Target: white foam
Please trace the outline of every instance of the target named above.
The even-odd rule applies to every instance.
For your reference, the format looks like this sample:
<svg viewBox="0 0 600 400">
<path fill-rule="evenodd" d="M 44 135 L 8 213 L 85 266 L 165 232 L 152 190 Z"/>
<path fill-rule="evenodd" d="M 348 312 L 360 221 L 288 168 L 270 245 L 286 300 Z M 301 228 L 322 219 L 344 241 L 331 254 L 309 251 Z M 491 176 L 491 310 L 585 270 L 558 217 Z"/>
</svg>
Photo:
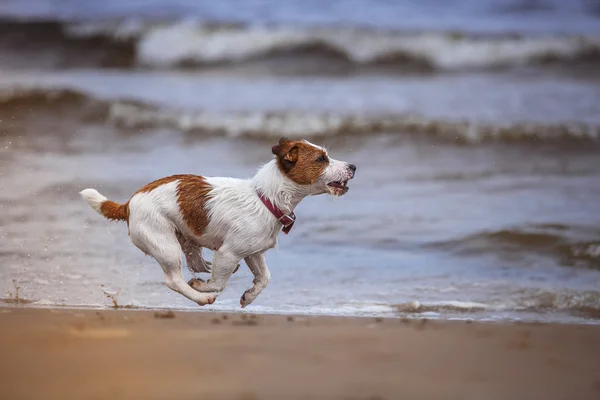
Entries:
<svg viewBox="0 0 600 400">
<path fill-rule="evenodd" d="M 372 315 L 389 314 L 393 312 L 394 308 L 389 305 L 378 303 L 348 303 L 335 308 L 336 313 L 347 315 L 358 315 L 365 314 Z"/>
<path fill-rule="evenodd" d="M 507 300 L 504 305 L 505 309 L 523 311 L 563 311 L 567 312 L 571 311 L 584 310 L 591 311 L 596 310 L 600 310 L 600 291 L 575 291 L 564 289 L 560 290 L 550 291 L 539 289 L 541 290 L 530 290 L 527 294 L 520 297 Z"/>
<path fill-rule="evenodd" d="M 63 102 L 90 102 L 107 106 L 109 121 L 119 126 L 127 128 L 169 128 L 192 133 L 218 134 L 231 137 L 277 138 L 284 136 L 320 137 L 351 134 L 364 135 L 379 133 L 421 134 L 446 140 L 473 143 L 489 141 L 548 140 L 567 139 L 600 140 L 600 125 L 574 122 L 560 122 L 548 123 L 526 122 L 489 123 L 472 120 L 459 120 L 437 119 L 411 113 L 399 113 L 395 114 L 315 112 L 296 110 L 280 111 L 220 112 L 174 109 L 121 100 L 104 100 L 83 92 L 67 88 L 49 87 L 10 87 L 0 90 L 0 104 L 9 105 L 14 102 L 42 99 L 49 106 Z M 585 248 L 576 248 L 577 254 L 596 257 L 600 255 L 599 245 L 593 243 Z"/>
<path fill-rule="evenodd" d="M 401 56 L 424 61 L 437 68 L 445 70 L 472 68 L 485 68 L 526 64 L 542 58 L 569 60 L 600 51 L 600 37 L 588 36 L 484 37 L 477 38 L 438 32 L 429 32 L 414 34 L 353 29 L 304 29 L 255 27 L 228 29 L 209 29 L 200 23 L 192 21 L 183 21 L 175 23 L 136 30 L 140 38 L 137 51 L 138 61 L 143 65 L 158 67 L 167 67 L 190 61 L 200 64 L 223 62 L 234 62 L 249 59 L 279 50 L 292 51 L 306 46 L 319 45 L 344 55 L 355 64 L 367 64 L 397 56 Z M 124 35 L 118 29 L 116 35 Z"/>
<path fill-rule="evenodd" d="M 576 256 L 581 257 L 581 256 L 594 258 L 600 258 L 600 244 L 590 244 L 585 246 L 577 248 L 573 250 L 573 254 Z"/>
<path fill-rule="evenodd" d="M 149 23 L 137 18 L 129 18 L 119 21 L 89 21 L 82 23 L 73 23 L 69 24 L 65 27 L 66 35 L 77 38 L 86 38 L 98 36 L 107 36 L 119 41 L 132 40 L 137 39 L 153 27 L 159 25 L 154 23 Z"/>
<path fill-rule="evenodd" d="M 139 43 L 137 52 L 138 60 L 141 64 L 161 67 L 168 66 L 190 60 L 200 63 L 211 63 L 229 61 L 237 61 L 250 58 L 276 49 L 291 48 L 311 42 L 314 38 L 307 32 L 284 30 L 269 30 L 262 28 L 257 28 L 245 30 L 226 30 L 216 31 L 205 29 L 197 24 L 185 22 L 166 27 L 159 27 L 152 29 L 142 37 Z"/>
<path fill-rule="evenodd" d="M 38 306 L 47 306 L 60 305 L 55 302 L 51 301 L 47 299 L 44 299 L 36 301 L 32 304 L 34 304 Z"/>
<path fill-rule="evenodd" d="M 577 123 L 542 124 L 536 123 L 521 123 L 497 125 L 465 121 L 436 120 L 412 114 L 378 115 L 322 113 L 315 113 L 299 111 L 273 112 L 256 112 L 222 113 L 155 108 L 117 102 L 112 104 L 109 111 L 109 119 L 118 125 L 128 128 L 157 127 L 168 127 L 188 132 L 206 132 L 212 134 L 221 134 L 232 137 L 246 136 L 259 137 L 301 136 L 306 137 L 325 136 L 343 134 L 367 134 L 379 132 L 398 133 L 420 133 L 468 142 L 476 142 L 488 140 L 525 139 L 548 140 L 565 138 L 576 139 L 598 139 L 600 135 L 600 127 Z"/>
<path fill-rule="evenodd" d="M 403 313 L 417 313 L 431 315 L 438 315 L 442 313 L 465 312 L 485 311 L 491 308 L 489 305 L 482 303 L 453 300 L 451 301 L 423 302 L 416 301 L 405 303 L 395 305 L 396 311 Z"/>
</svg>

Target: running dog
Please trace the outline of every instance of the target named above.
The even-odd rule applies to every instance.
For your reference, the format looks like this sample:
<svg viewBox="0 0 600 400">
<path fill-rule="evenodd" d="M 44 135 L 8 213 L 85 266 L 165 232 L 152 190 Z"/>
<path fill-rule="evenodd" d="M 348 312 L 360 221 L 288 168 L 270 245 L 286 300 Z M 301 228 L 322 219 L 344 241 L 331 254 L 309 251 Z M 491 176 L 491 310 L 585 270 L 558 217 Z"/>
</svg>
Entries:
<svg viewBox="0 0 600 400">
<path fill-rule="evenodd" d="M 79 192 L 92 208 L 109 220 L 127 221 L 131 242 L 142 251 L 156 260 L 164 272 L 166 286 L 202 306 L 213 303 L 243 259 L 254 275 L 253 286 L 241 296 L 240 305 L 245 307 L 252 303 L 269 283 L 270 273 L 265 261 L 265 252 L 276 245 L 279 232 L 289 233 L 295 222 L 294 208 L 307 196 L 329 193 L 334 196 L 343 196 L 348 190 L 347 182 L 354 177 L 357 166 L 330 158 L 325 149 L 305 140 L 297 141 L 282 138 L 272 149 L 273 159 L 259 169 L 253 179 L 238 179 L 226 177 L 206 177 L 194 175 L 174 175 L 151 182 L 135 192 L 128 202 L 119 204 L 109 200 L 93 188 Z M 182 275 L 182 252 L 185 256 L 188 268 L 194 272 L 210 272 L 212 277 L 207 281 L 195 278 L 186 283 Z M 203 247 L 213 251 L 212 263 L 204 260 L 202 254 Z"/>
</svg>

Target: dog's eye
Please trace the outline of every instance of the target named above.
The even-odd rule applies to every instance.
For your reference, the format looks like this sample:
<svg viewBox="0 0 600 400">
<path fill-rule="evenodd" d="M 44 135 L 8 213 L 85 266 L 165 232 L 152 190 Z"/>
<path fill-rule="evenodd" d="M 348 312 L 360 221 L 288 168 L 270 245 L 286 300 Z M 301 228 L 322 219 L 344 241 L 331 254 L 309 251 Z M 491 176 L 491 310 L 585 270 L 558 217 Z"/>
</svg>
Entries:
<svg viewBox="0 0 600 400">
<path fill-rule="evenodd" d="M 316 162 L 325 162 L 327 161 L 327 157 L 324 155 L 319 156 L 316 160 Z"/>
</svg>

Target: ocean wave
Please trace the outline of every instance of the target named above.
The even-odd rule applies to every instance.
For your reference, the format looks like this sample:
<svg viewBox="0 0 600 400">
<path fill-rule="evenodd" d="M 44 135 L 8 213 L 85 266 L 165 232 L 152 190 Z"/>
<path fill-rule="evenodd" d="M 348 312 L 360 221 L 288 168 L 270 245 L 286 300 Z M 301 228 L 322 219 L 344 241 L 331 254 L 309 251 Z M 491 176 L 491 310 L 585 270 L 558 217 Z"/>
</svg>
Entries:
<svg viewBox="0 0 600 400">
<path fill-rule="evenodd" d="M 600 136 L 600 126 L 577 123 L 544 124 L 534 123 L 493 124 L 470 121 L 456 121 L 430 118 L 410 113 L 386 114 L 359 114 L 325 113 L 298 111 L 251 112 L 223 113 L 169 109 L 120 103 L 113 103 L 109 111 L 109 119 L 120 127 L 137 129 L 146 128 L 168 127 L 186 132 L 197 133 L 219 134 L 234 137 L 245 136 L 249 137 L 270 138 L 285 136 L 317 137 L 354 134 L 361 135 L 380 133 L 395 133 L 418 134 L 444 140 L 466 143 L 493 141 L 555 140 L 565 139 L 572 140 L 598 140 Z"/>
<path fill-rule="evenodd" d="M 394 305 L 394 309 L 399 313 L 413 314 L 430 313 L 470 313 L 486 311 L 491 308 L 489 305 L 483 303 L 456 301 L 450 301 L 430 302 L 422 303 L 418 301 L 411 301 L 413 302 L 402 303 Z"/>
<path fill-rule="evenodd" d="M 535 292 L 521 297 L 507 304 L 505 308 L 518 311 L 537 312 L 562 312 L 586 317 L 596 319 L 600 319 L 600 292 L 596 291 L 570 292 L 566 290 L 553 292 L 545 290 L 540 290 Z"/>
<path fill-rule="evenodd" d="M 490 253 L 515 257 L 520 255 L 537 254 L 548 255 L 554 257 L 564 266 L 600 270 L 600 231 L 581 227 L 570 227 L 554 224 L 542 224 L 522 227 L 518 227 L 490 232 L 481 232 L 461 238 L 445 242 L 432 244 L 433 247 L 449 250 L 464 255 Z"/>
<path fill-rule="evenodd" d="M 600 137 L 600 126 L 578 123 L 567 123 L 543 124 L 531 122 L 504 124 L 481 123 L 474 121 L 437 119 L 409 113 L 385 114 L 374 114 L 295 111 L 216 112 L 174 109 L 145 103 L 130 99 L 101 99 L 77 90 L 61 88 L 21 88 L 0 89 L 0 113 L 10 115 L 19 110 L 43 109 L 48 110 L 69 109 L 86 111 L 81 113 L 99 120 L 105 120 L 120 128 L 129 129 L 152 129 L 169 128 L 193 134 L 220 135 L 234 137 L 277 138 L 282 136 L 316 138 L 339 135 L 365 135 L 382 133 L 414 134 L 441 140 L 462 143 L 473 143 L 493 141 L 514 142 L 533 140 L 540 141 L 564 140 L 597 141 Z"/>
<path fill-rule="evenodd" d="M 399 64 L 411 62 L 441 70 L 482 69 L 506 67 L 550 61 L 569 61 L 596 58 L 600 55 L 600 37 L 498 37 L 476 38 L 460 34 L 436 33 L 432 32 L 409 34 L 348 29 L 315 29 L 253 28 L 207 31 L 199 24 L 181 23 L 150 30 L 140 38 L 137 54 L 140 64 L 161 67 L 188 64 L 202 64 L 237 62 L 284 52 L 300 54 L 309 49 L 317 49 L 348 62 L 359 65 L 380 64 Z"/>
<path fill-rule="evenodd" d="M 47 111 L 51 112 L 62 111 L 70 111 L 78 116 L 97 119 L 106 118 L 112 105 L 129 105 L 141 107 L 146 105 L 133 99 L 119 99 L 114 101 L 97 98 L 90 94 L 75 89 L 56 87 L 44 87 L 12 86 L 0 88 L 0 116 L 4 115 L 11 117 L 20 113 L 30 115 L 30 111 Z"/>
<path fill-rule="evenodd" d="M 600 270 L 600 240 L 593 242 L 572 244 L 564 246 L 560 249 L 560 254 L 566 264 L 570 266 L 590 268 Z"/>
<path fill-rule="evenodd" d="M 17 46 L 17 43 L 40 41 L 47 46 L 72 55 L 79 62 L 85 62 L 80 55 L 88 53 L 89 62 L 97 62 L 99 66 L 137 66 L 155 68 L 166 68 L 220 66 L 282 57 L 296 61 L 310 59 L 325 62 L 316 63 L 324 68 L 333 63 L 339 66 L 381 66 L 402 68 L 408 66 L 422 70 L 450 71 L 505 68 L 533 64 L 600 61 L 600 36 L 564 35 L 529 36 L 515 35 L 475 35 L 464 32 L 410 32 L 344 27 L 315 27 L 253 26 L 238 24 L 213 23 L 197 20 L 153 21 L 134 19 L 123 20 L 78 22 L 32 22 L 0 21 L 3 47 L 28 50 L 28 46 Z"/>
<path fill-rule="evenodd" d="M 3 110 L 12 109 L 16 109 L 25 107 L 30 108 L 47 108 L 71 106 L 77 106 L 92 102 L 100 102 L 92 97 L 76 90 L 59 88 L 56 89 L 48 88 L 10 87 L 0 90 L 0 105 Z"/>
<path fill-rule="evenodd" d="M 516 295 L 507 294 L 501 300 L 484 302 L 450 301 L 425 302 L 413 301 L 394 305 L 395 312 L 401 315 L 428 314 L 448 315 L 463 314 L 534 313 L 538 314 L 561 313 L 591 319 L 600 319 L 600 291 L 583 291 L 579 292 L 566 290 L 553 291 L 529 289 L 524 293 Z"/>
<path fill-rule="evenodd" d="M 106 117 L 110 107 L 108 103 L 76 90 L 60 88 L 53 89 L 49 88 L 12 87 L 0 90 L 0 127 L 4 127 L 5 133 L 16 132 L 23 134 L 30 130 L 19 124 L 20 121 L 27 121 L 35 123 L 39 123 L 44 120 L 42 116 L 55 120 L 85 122 L 89 122 L 101 120 Z"/>
<path fill-rule="evenodd" d="M 130 68 L 136 66 L 136 40 L 120 40 L 118 36 L 99 34 L 80 35 L 70 31 L 71 24 L 63 21 L 27 21 L 4 19 L 0 19 L 0 65 L 4 67 L 51 68 L 86 67 L 113 67 Z"/>
</svg>

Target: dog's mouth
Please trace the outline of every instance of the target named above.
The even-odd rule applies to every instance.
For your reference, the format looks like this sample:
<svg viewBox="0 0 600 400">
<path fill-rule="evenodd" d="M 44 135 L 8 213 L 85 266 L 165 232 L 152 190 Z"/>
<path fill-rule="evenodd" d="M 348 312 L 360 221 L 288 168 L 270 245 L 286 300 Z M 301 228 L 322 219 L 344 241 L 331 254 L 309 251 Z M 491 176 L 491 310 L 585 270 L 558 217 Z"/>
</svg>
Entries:
<svg viewBox="0 0 600 400">
<path fill-rule="evenodd" d="M 334 195 L 339 196 L 340 196 L 346 193 L 349 189 L 347 185 L 348 181 L 346 180 L 344 181 L 336 181 L 327 183 L 328 190 Z"/>
</svg>

